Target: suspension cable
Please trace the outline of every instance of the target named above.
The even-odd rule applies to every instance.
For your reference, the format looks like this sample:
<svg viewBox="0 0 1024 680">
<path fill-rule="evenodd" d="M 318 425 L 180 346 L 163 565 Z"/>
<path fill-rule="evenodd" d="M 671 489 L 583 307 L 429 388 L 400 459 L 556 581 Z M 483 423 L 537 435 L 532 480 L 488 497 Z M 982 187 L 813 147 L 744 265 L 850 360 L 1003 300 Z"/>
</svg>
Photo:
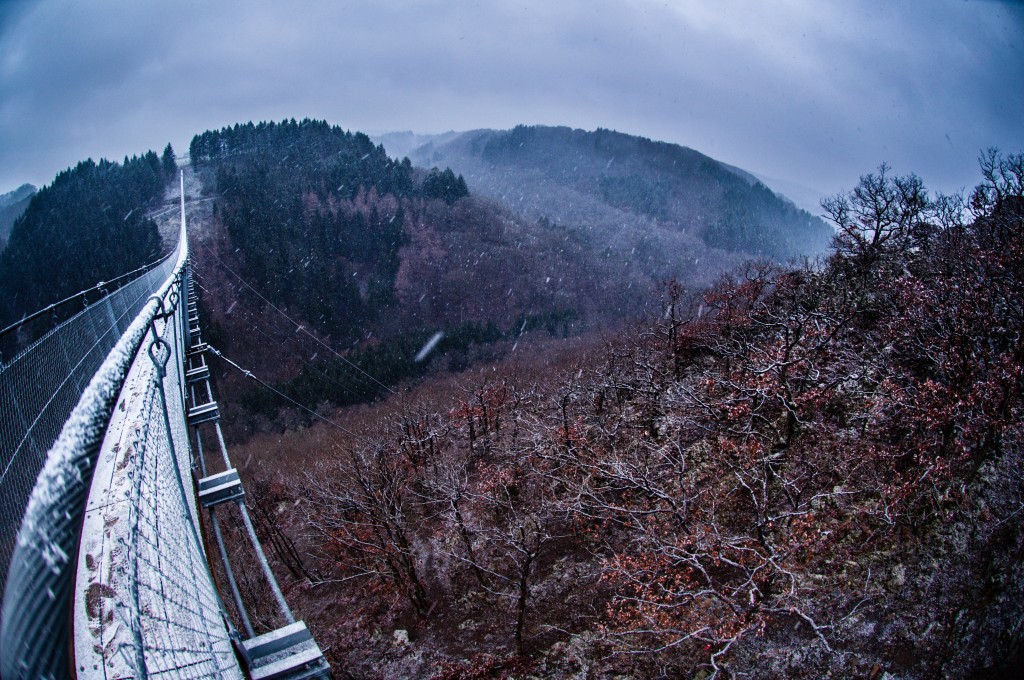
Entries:
<svg viewBox="0 0 1024 680">
<path fill-rule="evenodd" d="M 230 359 L 221 352 L 209 344 L 209 352 L 222 359 L 240 372 L 246 377 L 252 379 L 264 387 L 292 404 L 324 422 L 349 435 L 361 440 L 363 437 L 329 419 L 295 400 L 261 379 L 249 370 L 242 367 Z"/>
<path fill-rule="evenodd" d="M 300 362 L 308 369 L 324 380 L 332 384 L 344 392 L 355 398 L 357 403 L 364 397 L 351 386 L 344 384 L 333 378 L 324 371 L 296 352 L 289 353 Z M 283 345 L 284 341 L 278 338 L 273 337 L 261 328 L 257 320 L 252 318 L 255 313 L 246 307 L 244 303 L 241 307 L 248 320 L 252 322 L 252 330 L 266 338 L 269 341 L 275 342 L 279 345 Z M 202 273 L 195 271 L 193 273 L 194 277 L 202 278 Z M 364 380 L 361 384 L 365 385 L 368 383 Z M 201 289 L 206 290 L 200 286 Z"/>
<path fill-rule="evenodd" d="M 211 250 L 199 244 L 202 249 L 212 257 L 227 271 L 262 300 L 296 327 L 296 332 L 303 332 L 342 361 L 393 395 L 398 393 L 348 359 L 308 331 L 305 327 L 294 320 L 265 297 L 225 263 Z"/>
</svg>

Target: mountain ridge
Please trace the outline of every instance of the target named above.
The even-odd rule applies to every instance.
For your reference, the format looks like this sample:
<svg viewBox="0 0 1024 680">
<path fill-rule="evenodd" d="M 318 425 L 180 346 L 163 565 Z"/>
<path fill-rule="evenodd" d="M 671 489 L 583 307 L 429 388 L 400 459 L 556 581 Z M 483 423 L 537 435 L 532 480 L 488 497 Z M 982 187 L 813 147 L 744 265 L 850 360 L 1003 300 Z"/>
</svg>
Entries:
<svg viewBox="0 0 1024 680">
<path fill-rule="evenodd" d="M 37 187 L 27 182 L 17 188 L 0 196 L 0 251 L 4 248 L 8 239 L 15 220 L 24 212 L 31 198 L 37 191 Z"/>
<path fill-rule="evenodd" d="M 774 178 L 715 159 L 687 146 L 669 142 L 651 140 L 646 138 L 601 128 L 592 132 L 561 126 L 531 126 L 535 129 L 562 131 L 568 131 L 573 134 L 595 135 L 603 133 L 622 136 L 623 138 L 645 142 L 661 148 L 674 148 L 684 152 L 691 152 L 744 180 L 749 186 L 764 185 L 778 197 L 815 217 L 820 213 L 821 192 L 785 179 Z M 410 131 L 385 133 L 370 136 L 374 141 L 384 146 L 389 154 L 409 157 L 413 162 L 428 166 L 439 161 L 442 155 L 451 151 L 451 145 L 461 138 L 490 134 L 507 134 L 518 128 L 531 129 L 526 126 L 518 126 L 509 130 L 500 130 L 480 128 L 458 132 L 452 131 L 434 134 L 417 134 Z M 819 243 L 814 247 L 817 252 L 824 251 L 828 243 Z"/>
<path fill-rule="evenodd" d="M 698 258 L 704 249 L 783 259 L 825 252 L 832 230 L 819 219 L 779 197 L 749 173 L 720 162 L 693 149 L 603 129 L 590 132 L 566 127 L 518 126 L 508 131 L 476 130 L 442 141 L 431 141 L 412 152 L 411 161 L 426 167 L 441 163 L 464 175 L 477 192 L 529 217 L 591 227 L 611 242 L 622 239 L 622 231 L 671 232 L 656 240 L 665 252 L 693 251 Z M 708 252 L 711 258 L 722 253 Z"/>
</svg>

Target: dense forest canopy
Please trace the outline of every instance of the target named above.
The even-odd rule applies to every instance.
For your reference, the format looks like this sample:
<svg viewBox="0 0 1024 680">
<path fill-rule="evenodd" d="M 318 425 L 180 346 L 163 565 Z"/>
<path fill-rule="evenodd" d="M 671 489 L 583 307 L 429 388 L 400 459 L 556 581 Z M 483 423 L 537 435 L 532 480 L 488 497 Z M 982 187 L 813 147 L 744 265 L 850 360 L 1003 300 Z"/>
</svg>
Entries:
<svg viewBox="0 0 1024 680">
<path fill-rule="evenodd" d="M 190 145 L 196 162 L 207 160 L 217 162 L 218 217 L 244 258 L 242 272 L 260 288 L 323 329 L 359 328 L 364 319 L 376 317 L 389 303 L 398 263 L 397 251 L 405 242 L 403 208 L 383 209 L 374 201 L 363 210 L 356 206 L 356 199 L 369 190 L 380 196 L 403 197 L 413 192 L 412 164 L 391 160 L 364 135 L 348 133 L 322 122 L 306 120 L 239 126 L 197 136 Z M 362 269 L 363 277 L 354 281 L 352 269 Z"/>
<path fill-rule="evenodd" d="M 190 146 L 193 162 L 216 165 L 217 215 L 243 259 L 242 273 L 278 301 L 327 332 L 357 334 L 365 321 L 372 321 L 393 303 L 393 291 L 399 263 L 398 250 L 407 243 L 406 222 L 407 201 L 419 197 L 440 199 L 449 204 L 469 193 L 464 180 L 450 171 L 433 171 L 417 184 L 410 160 L 392 160 L 364 134 L 347 132 L 321 121 L 245 124 L 195 136 Z"/>
<path fill-rule="evenodd" d="M 165 185 L 176 175 L 173 152 L 169 144 L 162 159 L 152 150 L 140 157 L 125 158 L 123 163 L 86 160 L 59 174 L 52 183 L 33 194 L 23 214 L 14 221 L 7 246 L 0 254 L 0 327 L 61 299 L 154 261 L 160 256 L 161 241 L 155 223 L 147 217 L 147 209 L 163 198 Z"/>
<path fill-rule="evenodd" d="M 380 194 L 406 195 L 413 190 L 411 162 L 388 159 L 382 148 L 374 145 L 365 134 L 348 132 L 326 122 L 306 119 L 298 122 L 293 119 L 279 123 L 269 122 L 239 124 L 216 131 L 208 131 L 195 136 L 189 145 L 192 162 L 223 161 L 235 158 L 245 159 L 246 163 L 280 169 L 298 170 L 295 174 L 274 176 L 284 185 L 281 190 L 297 193 L 316 191 L 324 198 L 329 194 L 354 199 L 360 187 L 376 187 Z"/>
</svg>

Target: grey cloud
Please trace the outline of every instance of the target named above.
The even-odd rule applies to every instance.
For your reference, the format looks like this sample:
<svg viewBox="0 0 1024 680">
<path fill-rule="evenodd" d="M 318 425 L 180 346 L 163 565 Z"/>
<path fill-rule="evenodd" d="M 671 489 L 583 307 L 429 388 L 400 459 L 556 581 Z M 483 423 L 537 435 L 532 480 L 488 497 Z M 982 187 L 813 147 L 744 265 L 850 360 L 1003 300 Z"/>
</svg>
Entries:
<svg viewBox="0 0 1024 680">
<path fill-rule="evenodd" d="M 242 121 L 311 116 L 362 130 L 410 129 L 426 132 L 535 123 L 612 128 L 687 145 L 744 168 L 834 192 L 884 161 L 922 175 L 929 185 L 948 190 L 975 181 L 977 151 L 992 144 L 1013 151 L 1023 149 L 1024 77 L 1019 56 L 1024 10 L 1005 2 L 824 3 L 794 0 L 775 3 L 581 0 L 562 2 L 335 2 L 285 3 L 75 2 L 51 0 L 0 18 L 0 188 L 49 181 L 55 172 L 87 156 L 118 157 L 171 143 L 181 150 L 194 132 Z"/>
</svg>

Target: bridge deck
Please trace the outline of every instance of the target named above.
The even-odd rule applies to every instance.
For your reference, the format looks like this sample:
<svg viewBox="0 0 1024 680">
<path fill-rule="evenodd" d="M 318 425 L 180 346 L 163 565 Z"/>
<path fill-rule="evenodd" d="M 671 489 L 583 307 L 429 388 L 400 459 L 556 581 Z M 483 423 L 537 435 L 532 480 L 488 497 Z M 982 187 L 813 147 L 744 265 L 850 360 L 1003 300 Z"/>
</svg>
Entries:
<svg viewBox="0 0 1024 680">
<path fill-rule="evenodd" d="M 130 370 L 103 442 L 97 464 L 87 505 L 79 555 L 74 612 L 75 622 L 75 653 L 78 667 L 85 670 L 84 676 L 131 677 L 134 671 L 120 650 L 134 646 L 123 612 L 115 610 L 114 602 L 131 602 L 134 596 L 129 586 L 132 567 L 123 544 L 131 539 L 133 521 L 130 497 L 135 475 L 142 472 L 137 468 L 138 453 L 147 434 L 147 408 L 161 408 L 150 401 L 156 397 L 149 388 L 154 376 L 153 364 L 143 351 Z M 215 654 L 224 661 L 218 664 L 223 677 L 239 678 L 243 677 L 233 660 L 234 654 L 217 611 L 211 611 L 209 625 L 221 630 L 211 641 Z M 190 483 L 189 450 L 184 447 L 181 463 L 185 482 Z M 193 519 L 199 516 L 193 494 L 187 494 Z M 157 542 L 159 536 L 142 537 Z"/>
</svg>

